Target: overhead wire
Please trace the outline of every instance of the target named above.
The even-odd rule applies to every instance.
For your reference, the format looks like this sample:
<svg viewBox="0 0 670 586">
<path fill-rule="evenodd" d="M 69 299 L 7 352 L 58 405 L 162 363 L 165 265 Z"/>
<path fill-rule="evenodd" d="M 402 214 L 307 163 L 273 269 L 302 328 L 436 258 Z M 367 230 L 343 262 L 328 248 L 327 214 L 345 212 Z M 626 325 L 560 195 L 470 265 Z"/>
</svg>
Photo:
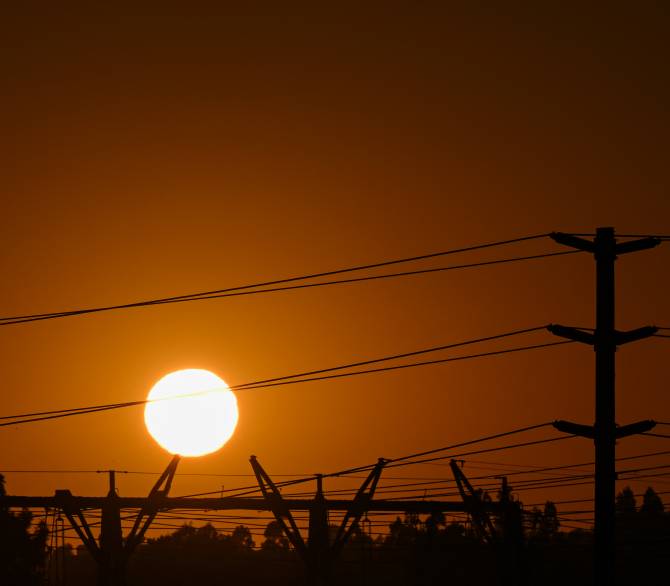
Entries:
<svg viewBox="0 0 670 586">
<path fill-rule="evenodd" d="M 573 481 L 565 481 L 562 479 L 545 479 L 537 481 L 531 481 L 519 482 L 511 486 L 511 490 L 515 493 L 533 490 L 545 490 L 561 488 L 566 488 L 578 486 L 592 486 L 595 482 L 592 476 L 584 475 L 583 477 L 575 476 Z M 648 479 L 670 476 L 670 472 L 665 473 L 651 474 L 644 474 L 628 477 L 621 479 L 622 482 L 647 482 Z M 446 492 L 427 492 L 423 498 L 441 498 L 445 497 L 460 496 L 458 491 L 453 490 Z M 491 483 L 485 484 L 474 484 L 473 488 L 486 491 L 499 489 L 499 485 Z M 390 501 L 398 501 L 407 500 L 406 496 L 392 497 L 384 499 Z M 656 480 L 656 482 L 663 482 Z"/>
<path fill-rule="evenodd" d="M 395 259 L 374 263 L 266 281 L 238 286 L 134 302 L 90 308 L 0 317 L 0 325 L 8 325 L 94 313 L 164 304 L 215 298 L 221 296 L 244 294 L 254 294 L 254 290 L 259 288 L 366 270 L 430 259 L 454 254 L 467 252 L 548 237 L 548 233 L 498 241 L 410 257 Z M 501 259 L 497 261 L 487 261 L 483 264 L 497 264 L 501 262 L 514 262 L 515 259 Z M 547 253 L 547 256 L 557 256 L 581 251 L 568 251 L 560 253 Z M 379 276 L 376 278 L 387 278 L 391 276 L 406 276 L 403 274 Z M 533 255 L 533 258 L 544 258 L 546 255 Z M 515 260 L 531 260 L 531 257 L 525 258 L 520 257 Z M 273 292 L 277 289 L 268 289 L 260 292 Z M 444 267 L 440 270 L 452 270 L 453 267 Z M 297 286 L 279 289 L 284 290 L 303 286 Z M 453 268 L 471 268 L 464 265 Z M 328 284 L 342 284 L 333 282 Z M 479 263 L 470 263 L 474 266 Z M 319 286 L 317 283 L 310 286 Z"/>
<path fill-rule="evenodd" d="M 593 496 L 588 498 L 578 499 L 554 500 L 550 500 L 554 505 L 565 504 L 572 504 L 593 502 Z M 547 501 L 535 503 L 524 503 L 524 507 L 537 507 L 545 505 Z M 658 495 L 670 494 L 670 491 L 653 491 Z M 643 497 L 645 493 L 634 493 L 633 497 Z"/>
<path fill-rule="evenodd" d="M 500 447 L 490 448 L 467 452 L 435 457 L 423 460 L 413 461 L 399 461 L 392 459 L 387 461 L 385 468 L 418 464 L 429 463 L 437 460 L 454 459 L 463 456 L 474 454 L 486 453 L 508 449 L 511 449 L 552 442 L 566 440 L 577 436 L 567 435 L 563 435 L 558 437 L 514 444 Z M 373 469 L 376 464 L 370 464 L 361 467 L 320 475 L 323 478 L 347 475 L 350 473 Z M 281 483 L 276 483 L 277 486 L 288 486 L 316 480 L 316 475 L 310 478 L 286 481 Z M 233 496 L 245 496 L 250 493 L 233 494 Z M 448 451 L 451 447 L 446 447 L 441 450 Z M 254 492 L 260 490 L 256 487 L 252 487 Z M 466 442 L 466 445 L 477 442 Z M 201 496 L 199 495 L 188 495 L 191 496 Z M 213 494 L 211 493 L 202 493 L 205 494 Z M 479 441 L 487 441 L 483 439 Z"/>
<path fill-rule="evenodd" d="M 584 251 L 574 250 L 560 252 L 518 257 L 458 265 L 378 275 L 296 285 L 264 289 L 250 290 L 170 300 L 160 300 L 131 304 L 103 309 L 102 311 L 135 307 L 143 307 L 194 301 L 199 301 L 277 292 L 353 283 L 393 278 L 471 268 L 559 256 L 579 253 Z M 0 326 L 5 326 L 91 313 L 96 313 L 92 310 L 75 310 L 77 311 L 49 314 L 39 317 L 34 317 L 14 319 L 8 318 L 0 318 Z"/>
<path fill-rule="evenodd" d="M 525 442 L 503 446 L 478 450 L 456 454 L 452 454 L 445 456 L 439 456 L 426 459 L 411 461 L 403 461 L 391 464 L 386 467 L 392 467 L 408 465 L 425 464 L 447 459 L 455 459 L 464 456 L 484 453 L 488 453 L 534 445 L 549 443 L 568 440 L 579 436 L 569 435 L 562 435 L 555 437 Z"/>
<path fill-rule="evenodd" d="M 411 368 L 492 356 L 545 348 L 553 346 L 575 343 L 572 340 L 533 345 L 470 355 L 449 358 L 395 366 L 379 368 L 340 374 L 314 377 L 296 380 L 288 380 L 280 382 L 260 384 L 238 388 L 234 386 L 230 387 L 231 390 L 253 390 L 265 388 L 325 380 Z M 40 416 L 20 419 L 16 416 L 4 416 L 0 419 L 15 419 L 0 424 L 3 427 L 80 415 L 143 405 L 154 400 L 140 400 L 136 401 L 85 408 L 79 408 L 57 412 L 52 415 Z M 182 396 L 166 397 L 160 400 L 170 400 L 182 397 Z"/>
<path fill-rule="evenodd" d="M 403 456 L 393 459 L 385 460 L 384 468 L 424 463 L 451 458 L 516 448 L 546 443 L 566 440 L 577 436 L 563 435 L 557 437 L 514 444 L 506 446 L 484 449 L 436 457 L 418 461 L 407 461 L 407 459 L 418 457 L 426 452 L 420 452 Z M 428 451 L 428 453 L 435 453 L 439 451 L 447 451 L 468 445 L 489 441 L 517 433 L 521 433 L 551 425 L 551 421 L 524 427 L 513 430 L 476 439 L 458 443 Z M 319 477 L 323 479 L 327 478 L 345 476 L 360 472 L 372 470 L 377 464 L 364 465 L 319 475 L 314 475 L 301 479 L 283 481 L 274 484 L 278 487 L 285 487 L 312 481 Z M 248 487 L 239 487 L 239 491 L 250 489 L 248 493 L 237 493 L 231 496 L 244 496 L 260 491 L 256 484 Z M 204 496 L 221 493 L 217 490 L 186 495 L 182 495 L 182 498 Z"/>
<path fill-rule="evenodd" d="M 420 367 L 514 353 L 574 343 L 571 339 L 562 341 L 530 345 L 513 348 L 434 360 L 340 373 L 302 378 L 295 378 L 303 375 L 289 375 L 276 379 L 276 382 L 262 383 L 248 383 L 241 385 L 233 385 L 228 388 L 232 390 L 252 390 L 327 380 Z M 146 399 L 127 402 L 59 410 L 7 416 L 0 417 L 4 422 L 0 423 L 0 427 L 3 427 L 93 413 L 142 405 L 155 401 Z M 190 394 L 168 397 L 159 400 L 170 400 L 189 395 Z M 332 367 L 327 370 L 334 370 L 350 368 L 350 366 Z M 394 359 L 392 356 L 375 360 L 379 362 Z M 190 395 L 197 395 L 203 393 L 191 393 Z"/>
<path fill-rule="evenodd" d="M 301 383 L 342 378 L 352 376 L 392 371 L 423 366 L 427 366 L 452 362 L 520 352 L 574 343 L 571 339 L 557 342 L 544 343 L 493 351 L 421 362 L 363 370 L 349 373 L 343 373 L 328 375 L 296 380 L 287 380 L 274 383 L 266 383 L 258 385 L 248 385 L 240 388 L 239 390 L 250 390 L 275 386 L 282 386 Z M 230 389 L 236 390 L 235 386 Z"/>
<path fill-rule="evenodd" d="M 654 238 L 664 240 L 670 239 L 670 235 L 648 234 L 644 235 L 638 234 L 616 234 L 616 236 L 626 238 Z"/>
<path fill-rule="evenodd" d="M 306 371 L 294 374 L 260 380 L 232 386 L 232 391 L 262 384 L 329 372 L 382 362 L 455 348 L 542 330 L 548 326 L 542 325 L 512 331 L 435 347 L 352 363 L 316 370 Z M 137 401 L 55 410 L 20 414 L 8 416 L 1 416 L 0 420 L 7 419 L 13 419 L 62 413 L 105 409 L 110 407 L 131 406 L 148 403 L 148 399 Z M 173 397 L 169 397 L 164 400 L 200 394 L 201 393 L 190 393 Z"/>
<path fill-rule="evenodd" d="M 246 384 L 236 385 L 233 389 L 239 389 L 295 378 L 317 375 L 335 371 L 405 358 L 476 344 L 535 332 L 546 329 L 548 325 L 541 325 L 511 331 L 449 344 L 426 349 L 403 353 L 380 358 L 350 363 L 345 365 L 302 372 L 297 374 L 290 375 L 261 380 Z"/>
<path fill-rule="evenodd" d="M 468 459 L 466 462 L 468 465 L 472 463 L 479 464 L 486 464 L 496 466 L 503 466 L 516 467 L 531 468 L 535 469 L 540 468 L 544 468 L 544 466 L 525 464 L 521 464 L 485 461 Z M 649 452 L 628 456 L 621 456 L 614 459 L 617 461 L 623 461 L 657 456 L 670 454 L 670 450 L 665 450 L 661 451 Z M 584 465 L 578 463 L 575 467 Z M 595 464 L 594 462 L 590 462 L 589 465 Z"/>
</svg>

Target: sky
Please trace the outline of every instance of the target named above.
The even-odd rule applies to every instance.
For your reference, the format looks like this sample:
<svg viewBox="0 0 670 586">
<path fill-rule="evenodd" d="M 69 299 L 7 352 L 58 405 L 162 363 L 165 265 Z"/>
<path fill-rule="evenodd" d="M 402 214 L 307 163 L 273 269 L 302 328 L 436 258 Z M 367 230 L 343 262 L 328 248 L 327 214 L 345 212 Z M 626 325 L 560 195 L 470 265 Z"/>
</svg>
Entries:
<svg viewBox="0 0 670 586">
<path fill-rule="evenodd" d="M 670 84 L 667 62 L 668 3 L 454 2 L 198 3 L 24 3 L 2 11 L 2 206 L 0 307 L 6 316 L 106 305 L 222 288 L 555 231 L 592 233 L 598 226 L 613 226 L 622 234 L 669 234 L 670 208 L 667 179 Z M 157 379 L 179 368 L 206 368 L 233 384 L 326 367 L 552 323 L 594 326 L 594 259 L 582 254 L 490 267 L 289 292 L 144 308 L 0 328 L 0 415 L 143 399 Z M 583 345 L 569 346 L 353 378 L 238 393 L 240 417 L 236 434 L 219 453 L 179 464 L 183 473 L 250 474 L 249 456 L 254 453 L 271 475 L 329 472 L 556 419 L 593 422 L 593 352 Z M 2 470 L 97 470 L 162 471 L 170 458 L 146 433 L 141 407 L 2 429 Z M 617 261 L 617 325 L 622 329 L 669 324 L 670 243 Z M 618 423 L 650 418 L 669 421 L 667 341 L 656 337 L 618 351 Z M 106 478 L 95 474 L 7 474 L 8 491 L 15 494 L 51 494 L 60 487 L 89 496 L 106 492 Z M 488 461 L 539 466 L 592 461 L 592 444 L 582 439 L 483 456 Z M 412 265 L 422 268 L 565 250 L 547 238 Z M 177 476 L 172 495 L 248 484 L 251 478 Z M 619 442 L 622 457 L 665 449 L 667 440 L 639 437 Z M 475 352 L 555 340 L 542 332 L 473 348 Z M 147 493 L 151 476 L 125 475 L 117 481 L 123 496 Z M 449 468 L 409 467 L 406 474 L 446 475 Z M 544 499 L 588 494 L 589 486 L 543 495 Z M 548 428 L 522 437 L 535 440 L 554 435 Z"/>
</svg>

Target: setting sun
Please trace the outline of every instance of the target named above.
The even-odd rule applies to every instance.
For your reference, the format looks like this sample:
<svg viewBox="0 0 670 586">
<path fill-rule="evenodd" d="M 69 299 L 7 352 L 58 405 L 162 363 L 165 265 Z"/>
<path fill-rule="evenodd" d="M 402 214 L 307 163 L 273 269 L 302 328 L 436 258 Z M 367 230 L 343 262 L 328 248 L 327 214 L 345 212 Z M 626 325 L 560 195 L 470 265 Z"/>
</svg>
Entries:
<svg viewBox="0 0 670 586">
<path fill-rule="evenodd" d="M 170 373 L 158 381 L 150 391 L 145 409 L 145 422 L 150 435 L 168 452 L 184 456 L 200 456 L 214 452 L 221 448 L 232 435 L 238 421 L 238 411 L 236 397 L 223 380 L 211 372 L 200 369 L 188 369 Z"/>
</svg>

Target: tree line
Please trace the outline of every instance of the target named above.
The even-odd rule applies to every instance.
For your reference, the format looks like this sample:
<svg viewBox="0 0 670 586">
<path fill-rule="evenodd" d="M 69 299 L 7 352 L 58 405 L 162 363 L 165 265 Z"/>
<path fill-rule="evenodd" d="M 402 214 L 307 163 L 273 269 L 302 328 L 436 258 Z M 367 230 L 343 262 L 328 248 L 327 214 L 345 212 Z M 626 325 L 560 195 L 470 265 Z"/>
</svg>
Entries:
<svg viewBox="0 0 670 586">
<path fill-rule="evenodd" d="M 392 584 L 434 584 L 456 581 L 460 584 L 564 584 L 568 579 L 572 586 L 590 583 L 592 534 L 588 527 L 579 528 L 571 515 L 562 516 L 554 502 L 547 501 L 543 507 L 526 510 L 509 488 L 497 495 L 497 500 L 509 504 L 490 520 L 491 535 L 485 535 L 468 519 L 447 518 L 441 513 L 426 515 L 406 514 L 398 516 L 375 533 L 364 520 L 354 531 L 333 571 L 332 584 L 362 585 Z M 160 584 L 164 586 L 236 584 L 304 584 L 304 570 L 277 521 L 271 521 L 257 533 L 242 523 L 229 531 L 222 531 L 209 522 L 199 526 L 186 523 L 166 534 L 147 539 L 136 552 L 129 566 L 129 584 Z M 34 522 L 31 511 L 12 511 L 0 507 L 0 584 L 8 586 L 67 585 L 76 586 L 95 583 L 96 566 L 83 546 L 55 545 L 45 521 Z M 666 568 L 670 558 L 670 517 L 659 494 L 649 486 L 639 504 L 631 488 L 627 487 L 617 495 L 617 565 L 621 583 L 666 584 Z M 4 480 L 0 474 L 0 497 L 5 494 Z"/>
</svg>

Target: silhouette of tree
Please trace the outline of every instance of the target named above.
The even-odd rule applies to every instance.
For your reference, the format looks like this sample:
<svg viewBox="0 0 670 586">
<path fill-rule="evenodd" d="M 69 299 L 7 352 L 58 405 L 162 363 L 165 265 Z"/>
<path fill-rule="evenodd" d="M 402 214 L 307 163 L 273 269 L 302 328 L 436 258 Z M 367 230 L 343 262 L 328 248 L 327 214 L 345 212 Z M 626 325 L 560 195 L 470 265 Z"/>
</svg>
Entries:
<svg viewBox="0 0 670 586">
<path fill-rule="evenodd" d="M 46 556 L 46 544 L 48 531 L 45 522 L 40 522 L 31 532 L 32 520 L 32 514 L 25 509 L 18 513 L 13 513 L 5 507 L 0 507 L 0 583 L 4 586 L 30 586 L 42 583 Z M 0 497 L 6 495 L 4 476 L 0 473 Z"/>
<path fill-rule="evenodd" d="M 466 530 L 465 526 L 461 523 L 457 522 L 452 522 L 447 524 L 443 532 L 444 538 L 447 543 L 458 543 L 463 542 L 466 538 Z"/>
<path fill-rule="evenodd" d="M 664 505 L 661 499 L 655 491 L 650 487 L 648 487 L 643 497 L 643 502 L 640 508 L 639 512 L 646 515 L 662 515 L 664 512 Z"/>
<path fill-rule="evenodd" d="M 633 492 L 630 487 L 626 487 L 616 495 L 616 511 L 620 514 L 632 514 L 636 512 L 637 508 L 636 500 Z"/>
<path fill-rule="evenodd" d="M 415 543 L 419 532 L 420 521 L 418 515 L 414 514 L 406 513 L 403 521 L 400 517 L 396 517 L 395 521 L 389 525 L 389 534 L 385 541 L 385 545 L 402 546 L 407 546 Z"/>
<path fill-rule="evenodd" d="M 230 537 L 232 543 L 236 548 L 243 549 L 250 549 L 254 548 L 255 544 L 249 529 L 243 525 L 238 525 L 233 531 Z"/>
<path fill-rule="evenodd" d="M 288 539 L 284 535 L 282 529 L 278 522 L 273 520 L 268 523 L 264 532 L 265 541 L 261 545 L 261 549 L 268 551 L 286 551 L 289 547 Z"/>
<path fill-rule="evenodd" d="M 529 516 L 530 520 L 530 524 L 529 533 L 532 538 L 536 538 L 540 532 L 540 528 L 542 524 L 542 510 L 535 506 L 531 511 Z"/>
<path fill-rule="evenodd" d="M 546 501 L 543 511 L 534 506 L 531 515 L 531 519 L 530 536 L 532 539 L 545 542 L 553 540 L 558 535 L 560 525 L 555 504 L 551 501 Z"/>
<path fill-rule="evenodd" d="M 436 533 L 445 527 L 445 515 L 441 512 L 434 512 L 429 515 L 424 522 L 425 528 L 428 533 Z"/>
<path fill-rule="evenodd" d="M 172 533 L 167 535 L 162 535 L 156 538 L 147 540 L 147 544 L 184 544 L 194 539 L 198 530 L 190 523 L 186 524 L 186 523 Z"/>
<path fill-rule="evenodd" d="M 543 531 L 550 540 L 558 534 L 560 526 L 560 522 L 558 519 L 558 515 L 556 505 L 551 501 L 547 501 L 545 504 L 543 518 Z"/>
</svg>

